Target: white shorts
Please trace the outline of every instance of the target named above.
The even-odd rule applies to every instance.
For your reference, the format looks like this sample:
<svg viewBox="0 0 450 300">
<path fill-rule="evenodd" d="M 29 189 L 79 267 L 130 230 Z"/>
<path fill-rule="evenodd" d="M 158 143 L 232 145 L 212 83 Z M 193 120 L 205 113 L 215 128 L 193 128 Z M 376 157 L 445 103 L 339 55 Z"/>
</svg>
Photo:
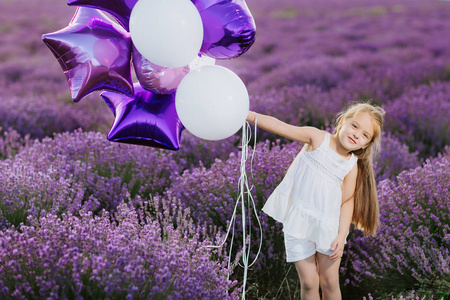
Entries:
<svg viewBox="0 0 450 300">
<path fill-rule="evenodd" d="M 313 255 L 317 252 L 321 253 L 325 255 L 330 255 L 334 252 L 331 248 L 327 249 L 318 249 L 315 242 L 305 239 L 300 239 L 285 233 L 284 234 L 285 245 L 286 251 L 286 262 L 294 262 L 302 260 L 307 258 Z"/>
</svg>

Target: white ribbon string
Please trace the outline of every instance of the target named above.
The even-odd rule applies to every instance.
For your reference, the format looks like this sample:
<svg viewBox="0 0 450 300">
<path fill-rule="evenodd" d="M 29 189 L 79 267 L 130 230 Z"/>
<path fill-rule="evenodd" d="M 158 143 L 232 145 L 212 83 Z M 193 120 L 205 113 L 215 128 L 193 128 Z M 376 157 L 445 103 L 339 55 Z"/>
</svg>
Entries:
<svg viewBox="0 0 450 300">
<path fill-rule="evenodd" d="M 261 251 L 262 243 L 262 226 L 260 222 L 254 199 L 251 193 L 254 186 L 249 187 L 248 178 L 246 172 L 246 163 L 248 159 L 249 151 L 248 146 L 251 139 L 251 128 L 248 122 L 245 122 L 242 129 L 242 146 L 240 170 L 240 176 L 238 184 L 239 195 L 235 204 L 234 210 L 229 223 L 225 237 L 221 244 L 217 246 L 206 246 L 212 248 L 219 248 L 223 246 L 231 232 L 232 233 L 229 253 L 228 268 L 229 270 L 231 266 L 231 258 L 235 233 L 236 219 L 236 213 L 240 203 L 242 212 L 242 240 L 243 244 L 242 255 L 242 266 L 244 270 L 242 292 L 241 300 L 245 299 L 246 286 L 248 273 L 248 268 L 252 266 L 256 261 Z M 253 213 L 256 220 L 257 220 L 260 233 L 260 239 L 258 251 L 255 257 L 250 264 L 249 261 L 251 247 L 252 223 L 252 215 Z M 252 167 L 256 144 L 257 119 L 255 114 L 255 136 L 253 149 L 250 161 L 250 170 L 253 177 Z M 246 225 L 248 222 L 248 229 Z M 228 274 L 228 280 L 230 275 Z"/>
</svg>

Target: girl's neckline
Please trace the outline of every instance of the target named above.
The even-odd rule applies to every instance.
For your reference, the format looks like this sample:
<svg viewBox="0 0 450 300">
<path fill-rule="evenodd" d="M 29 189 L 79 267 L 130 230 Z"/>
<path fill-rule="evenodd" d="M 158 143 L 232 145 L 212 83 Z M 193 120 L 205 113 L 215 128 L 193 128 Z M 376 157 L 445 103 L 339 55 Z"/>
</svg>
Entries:
<svg viewBox="0 0 450 300">
<path fill-rule="evenodd" d="M 348 161 L 352 160 L 350 159 L 355 155 L 352 153 L 349 154 L 351 155 L 347 158 L 342 156 L 334 150 L 333 149 L 330 145 L 332 136 L 329 132 L 325 132 L 324 143 L 327 139 L 328 136 L 328 142 L 327 146 L 335 155 L 343 160 Z"/>
</svg>

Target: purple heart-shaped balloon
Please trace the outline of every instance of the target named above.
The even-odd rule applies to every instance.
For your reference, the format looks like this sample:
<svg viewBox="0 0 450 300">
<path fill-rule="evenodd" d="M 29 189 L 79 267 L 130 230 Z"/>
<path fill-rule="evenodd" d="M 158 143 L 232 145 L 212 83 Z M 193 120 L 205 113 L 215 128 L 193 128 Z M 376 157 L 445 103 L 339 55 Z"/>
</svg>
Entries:
<svg viewBox="0 0 450 300">
<path fill-rule="evenodd" d="M 202 46 L 200 52 L 213 58 L 220 59 L 226 59 L 235 58 L 241 55 L 247 51 L 255 41 L 256 25 L 249 9 L 244 0 L 191 0 L 197 8 L 201 16 L 204 29 L 204 36 Z"/>
</svg>

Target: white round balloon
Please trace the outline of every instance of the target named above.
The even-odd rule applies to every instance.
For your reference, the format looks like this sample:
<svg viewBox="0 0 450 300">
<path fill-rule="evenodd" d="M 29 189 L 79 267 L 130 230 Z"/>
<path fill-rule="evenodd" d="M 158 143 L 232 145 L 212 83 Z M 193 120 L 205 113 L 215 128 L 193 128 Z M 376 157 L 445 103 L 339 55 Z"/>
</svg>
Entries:
<svg viewBox="0 0 450 300">
<path fill-rule="evenodd" d="M 203 39 L 203 26 L 200 14 L 194 4 L 189 0 L 139 0 L 133 8 L 130 17 L 130 32 L 132 41 L 140 53 L 152 63 L 160 66 L 174 68 L 188 65 L 199 54 Z"/>
<path fill-rule="evenodd" d="M 247 90 L 241 79 L 229 69 L 220 66 L 210 65 L 193 70 L 183 78 L 178 87 L 175 100 L 176 108 L 179 118 L 188 131 L 200 138 L 207 140 L 220 140 L 229 137 L 237 132 L 244 125 L 249 109 L 249 98 Z"/>
</svg>

